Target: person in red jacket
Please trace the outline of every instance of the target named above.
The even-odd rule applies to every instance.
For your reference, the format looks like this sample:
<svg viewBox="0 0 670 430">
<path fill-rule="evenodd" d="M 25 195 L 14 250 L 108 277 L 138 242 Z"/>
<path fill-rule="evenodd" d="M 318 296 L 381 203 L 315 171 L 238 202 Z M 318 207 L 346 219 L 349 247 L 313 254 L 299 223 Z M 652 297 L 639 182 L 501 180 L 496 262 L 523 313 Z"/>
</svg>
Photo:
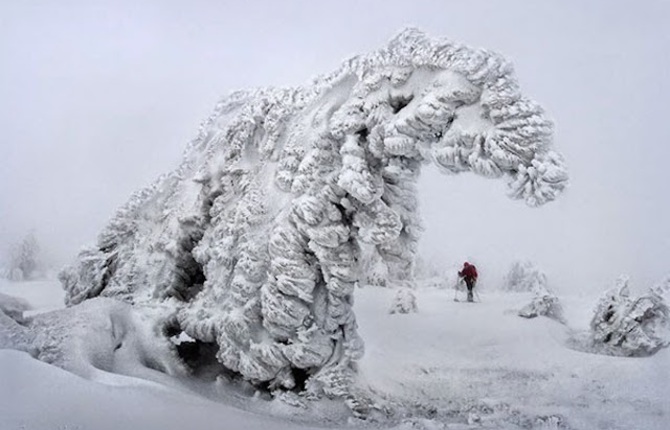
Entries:
<svg viewBox="0 0 670 430">
<path fill-rule="evenodd" d="M 475 286 L 477 280 L 478 274 L 475 266 L 470 264 L 469 262 L 465 262 L 461 271 L 458 272 L 459 277 L 460 277 L 465 281 L 468 291 L 467 302 L 473 302 L 473 290 Z"/>
</svg>

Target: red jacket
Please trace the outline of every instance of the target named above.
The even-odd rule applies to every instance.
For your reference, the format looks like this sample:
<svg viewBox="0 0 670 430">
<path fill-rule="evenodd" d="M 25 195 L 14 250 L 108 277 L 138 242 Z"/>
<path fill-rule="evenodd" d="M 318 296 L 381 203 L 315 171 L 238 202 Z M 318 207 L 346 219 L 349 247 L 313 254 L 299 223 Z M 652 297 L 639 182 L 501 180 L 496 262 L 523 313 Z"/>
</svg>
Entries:
<svg viewBox="0 0 670 430">
<path fill-rule="evenodd" d="M 463 269 L 459 272 L 459 276 L 463 277 L 464 278 L 469 278 L 473 280 L 477 280 L 478 274 L 475 266 L 470 264 L 466 262 L 464 265 Z"/>
</svg>

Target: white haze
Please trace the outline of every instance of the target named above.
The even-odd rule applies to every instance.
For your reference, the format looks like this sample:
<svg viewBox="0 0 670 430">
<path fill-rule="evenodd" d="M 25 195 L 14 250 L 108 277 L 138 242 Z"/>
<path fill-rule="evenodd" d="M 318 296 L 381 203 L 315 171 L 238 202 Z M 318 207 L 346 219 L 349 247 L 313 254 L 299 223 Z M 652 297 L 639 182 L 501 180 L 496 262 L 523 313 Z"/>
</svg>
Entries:
<svg viewBox="0 0 670 430">
<path fill-rule="evenodd" d="M 378 48 L 404 26 L 418 26 L 433 36 L 443 36 L 501 52 L 513 61 L 524 93 L 544 105 L 556 122 L 556 149 L 564 154 L 571 174 L 571 188 L 557 201 L 537 210 L 506 198 L 504 184 L 467 175 L 448 177 L 426 168 L 423 175 L 421 199 L 426 228 L 421 251 L 437 264 L 453 265 L 469 257 L 492 281 L 516 258 L 530 258 L 544 268 L 555 286 L 562 289 L 601 289 L 621 273 L 629 273 L 636 284 L 646 286 L 670 271 L 670 171 L 666 167 L 670 152 L 664 105 L 670 94 L 667 80 L 670 6 L 663 1 L 626 2 L 604 1 L 493 2 L 399 1 L 128 2 L 1 2 L 0 8 L 0 252 L 33 228 L 44 247 L 59 263 L 71 259 L 82 245 L 92 243 L 100 229 L 128 196 L 177 164 L 185 146 L 220 96 L 242 87 L 303 84 L 315 74 L 328 72 L 349 56 Z"/>
</svg>

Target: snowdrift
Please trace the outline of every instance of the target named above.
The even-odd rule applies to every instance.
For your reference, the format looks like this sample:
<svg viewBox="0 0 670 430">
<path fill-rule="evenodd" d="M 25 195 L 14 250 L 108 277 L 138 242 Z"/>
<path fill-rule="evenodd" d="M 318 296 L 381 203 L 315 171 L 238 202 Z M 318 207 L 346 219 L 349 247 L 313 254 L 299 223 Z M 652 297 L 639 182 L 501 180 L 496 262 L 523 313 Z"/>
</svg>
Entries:
<svg viewBox="0 0 670 430">
<path fill-rule="evenodd" d="M 348 60 L 335 72 L 315 79 L 309 86 L 294 88 L 267 88 L 237 92 L 222 100 L 187 149 L 180 167 L 133 196 L 101 233 L 96 245 L 82 252 L 74 264 L 59 275 L 71 307 L 96 297 L 111 297 L 149 310 L 153 304 L 169 309 L 155 323 L 155 333 L 185 333 L 198 342 L 217 345 L 217 358 L 224 367 L 268 388 L 306 390 L 315 394 L 344 395 L 352 379 L 353 364 L 364 353 L 352 306 L 354 287 L 362 277 L 363 260 L 377 259 L 387 266 L 381 272 L 398 281 L 411 276 L 420 228 L 415 184 L 423 162 L 433 162 L 445 173 L 471 172 L 508 181 L 510 196 L 535 207 L 556 198 L 566 186 L 567 176 L 561 157 L 552 150 L 552 125 L 539 105 L 522 95 L 509 62 L 496 53 L 431 38 L 416 30 L 406 30 L 380 50 Z M 365 245 L 372 255 L 360 253 Z"/>
</svg>

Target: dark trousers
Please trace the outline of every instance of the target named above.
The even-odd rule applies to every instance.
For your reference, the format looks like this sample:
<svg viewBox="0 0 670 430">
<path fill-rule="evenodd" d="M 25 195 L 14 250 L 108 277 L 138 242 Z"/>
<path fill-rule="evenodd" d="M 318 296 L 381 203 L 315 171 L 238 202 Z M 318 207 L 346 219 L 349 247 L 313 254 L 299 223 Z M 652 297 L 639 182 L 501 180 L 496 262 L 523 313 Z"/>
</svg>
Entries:
<svg viewBox="0 0 670 430">
<path fill-rule="evenodd" d="M 469 302 L 473 302 L 473 290 L 475 286 L 475 279 L 465 277 L 465 281 L 468 291 L 467 301 Z"/>
</svg>

